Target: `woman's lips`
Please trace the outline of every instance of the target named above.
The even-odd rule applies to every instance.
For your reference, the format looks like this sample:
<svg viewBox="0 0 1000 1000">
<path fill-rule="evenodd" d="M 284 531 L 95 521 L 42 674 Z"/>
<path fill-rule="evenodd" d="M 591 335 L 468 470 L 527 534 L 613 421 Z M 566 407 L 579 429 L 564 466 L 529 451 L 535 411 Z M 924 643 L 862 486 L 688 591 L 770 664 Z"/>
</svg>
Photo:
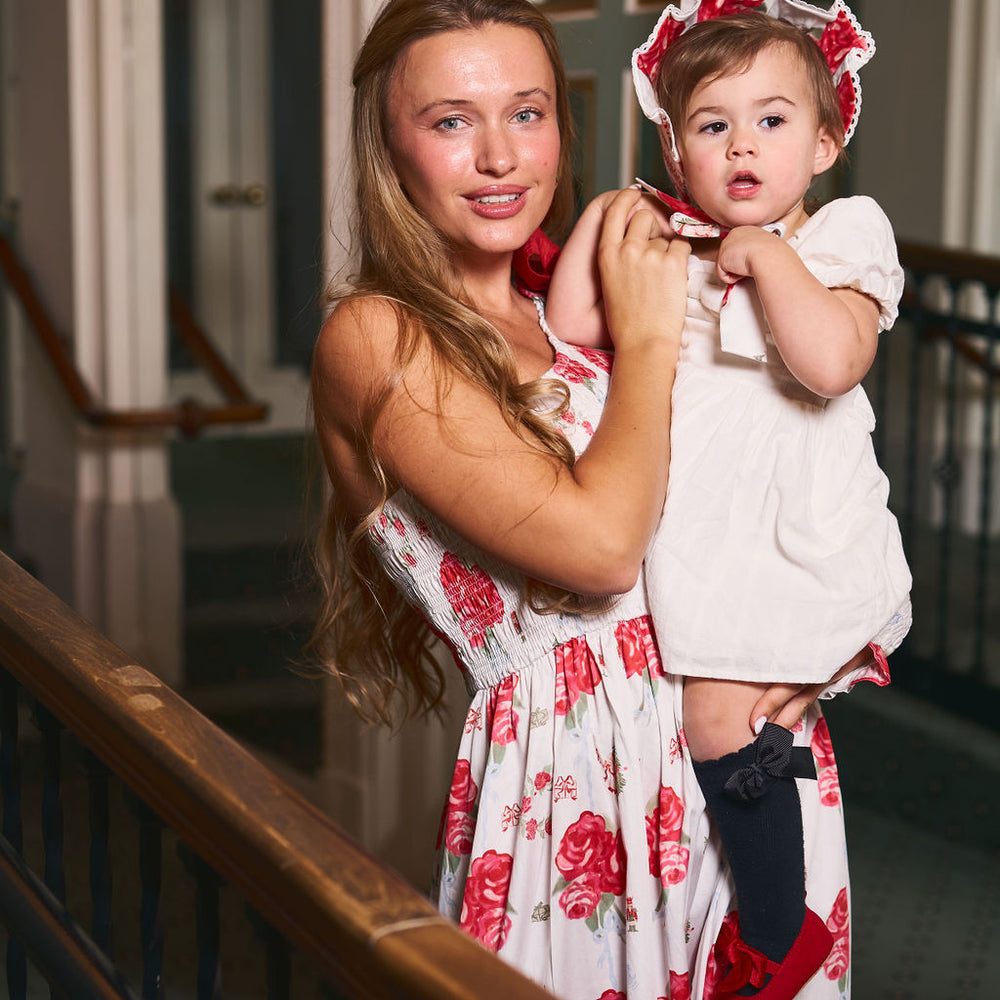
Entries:
<svg viewBox="0 0 1000 1000">
<path fill-rule="evenodd" d="M 518 214 L 524 206 L 526 189 L 492 189 L 474 192 L 466 196 L 474 213 L 482 217 L 492 219 L 503 219 L 512 217 Z"/>
</svg>

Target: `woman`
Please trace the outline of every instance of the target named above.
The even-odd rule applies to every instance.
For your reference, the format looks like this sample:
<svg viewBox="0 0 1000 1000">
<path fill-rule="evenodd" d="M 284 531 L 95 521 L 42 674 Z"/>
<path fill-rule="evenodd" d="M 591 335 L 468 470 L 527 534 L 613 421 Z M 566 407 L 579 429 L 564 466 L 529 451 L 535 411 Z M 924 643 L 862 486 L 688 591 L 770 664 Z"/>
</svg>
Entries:
<svg viewBox="0 0 1000 1000">
<path fill-rule="evenodd" d="M 670 398 L 684 308 L 687 244 L 650 238 L 658 230 L 632 190 L 617 195 L 606 216 L 599 255 L 607 318 L 616 349 L 613 377 L 606 354 L 570 348 L 546 329 L 543 302 L 520 296 L 511 283 L 512 259 L 538 226 L 557 232 L 566 219 L 570 187 L 567 88 L 552 30 L 546 19 L 524 0 L 389 0 L 368 35 L 355 66 L 354 143 L 361 271 L 325 325 L 315 349 L 313 383 L 316 426 L 334 488 L 325 547 L 328 594 L 314 645 L 366 718 L 388 721 L 396 694 L 418 709 L 435 704 L 443 679 L 426 651 L 430 628 L 452 646 L 472 696 L 442 835 L 438 905 L 489 947 L 560 996 L 576 1000 L 702 996 L 702 983 L 725 974 L 727 960 L 715 946 L 732 894 L 684 748 L 680 724 L 681 684 L 662 670 L 636 579 L 666 491 Z M 791 725 L 818 692 L 782 687 L 771 689 L 753 711 Z M 807 815 L 807 839 L 822 839 L 825 856 L 845 854 L 840 809 Z M 846 916 L 846 872 L 841 862 L 825 881 L 843 887 Z M 828 978 L 823 998 L 843 995 Z"/>
</svg>

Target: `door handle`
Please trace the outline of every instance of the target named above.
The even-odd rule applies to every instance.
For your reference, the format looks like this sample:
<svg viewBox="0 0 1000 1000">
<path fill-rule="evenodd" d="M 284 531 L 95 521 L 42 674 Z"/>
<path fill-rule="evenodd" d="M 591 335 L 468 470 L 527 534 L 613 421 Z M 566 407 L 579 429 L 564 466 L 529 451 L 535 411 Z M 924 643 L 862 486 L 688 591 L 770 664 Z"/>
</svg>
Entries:
<svg viewBox="0 0 1000 1000">
<path fill-rule="evenodd" d="M 266 202 L 266 188 L 261 184 L 252 184 L 241 187 L 239 184 L 227 183 L 213 188 L 209 193 L 209 200 L 218 207 L 227 208 L 244 207 L 262 207 Z"/>
</svg>

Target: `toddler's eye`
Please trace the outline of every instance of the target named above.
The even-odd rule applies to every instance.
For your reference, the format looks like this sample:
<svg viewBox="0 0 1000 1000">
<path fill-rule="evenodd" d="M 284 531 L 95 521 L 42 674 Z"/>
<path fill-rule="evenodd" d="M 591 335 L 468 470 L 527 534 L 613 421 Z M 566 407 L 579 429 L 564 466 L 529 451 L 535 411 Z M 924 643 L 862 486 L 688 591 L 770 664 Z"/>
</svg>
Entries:
<svg viewBox="0 0 1000 1000">
<path fill-rule="evenodd" d="M 779 114 L 774 114 L 765 116 L 761 123 L 767 128 L 770 129 L 776 128 L 783 124 L 785 120 L 783 116 Z"/>
<path fill-rule="evenodd" d="M 700 131 L 709 134 L 715 135 L 724 133 L 727 127 L 725 122 L 721 121 L 713 121 L 702 126 Z"/>
</svg>

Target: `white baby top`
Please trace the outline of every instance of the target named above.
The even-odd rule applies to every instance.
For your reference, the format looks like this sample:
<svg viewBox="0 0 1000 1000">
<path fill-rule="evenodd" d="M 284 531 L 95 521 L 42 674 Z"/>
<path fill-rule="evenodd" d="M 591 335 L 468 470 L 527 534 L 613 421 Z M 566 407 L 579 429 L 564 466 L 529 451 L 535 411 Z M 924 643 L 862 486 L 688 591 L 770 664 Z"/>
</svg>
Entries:
<svg viewBox="0 0 1000 1000">
<path fill-rule="evenodd" d="M 725 286 L 715 276 L 715 265 L 692 256 L 689 268 L 688 310 L 673 396 L 670 477 L 664 513 L 646 557 L 645 580 L 659 645 L 668 669 L 679 674 L 775 682 L 810 683 L 823 681 L 872 639 L 890 653 L 908 630 L 910 577 L 895 518 L 887 508 L 888 481 L 876 462 L 871 437 L 875 416 L 861 386 L 834 400 L 815 396 L 791 375 L 767 332 L 765 362 L 721 352 L 719 320 Z M 870 296 L 880 307 L 880 331 L 893 324 L 904 283 L 890 223 L 877 204 L 864 196 L 832 201 L 811 217 L 789 241 L 810 271 L 828 287 L 849 287 Z"/>
</svg>

